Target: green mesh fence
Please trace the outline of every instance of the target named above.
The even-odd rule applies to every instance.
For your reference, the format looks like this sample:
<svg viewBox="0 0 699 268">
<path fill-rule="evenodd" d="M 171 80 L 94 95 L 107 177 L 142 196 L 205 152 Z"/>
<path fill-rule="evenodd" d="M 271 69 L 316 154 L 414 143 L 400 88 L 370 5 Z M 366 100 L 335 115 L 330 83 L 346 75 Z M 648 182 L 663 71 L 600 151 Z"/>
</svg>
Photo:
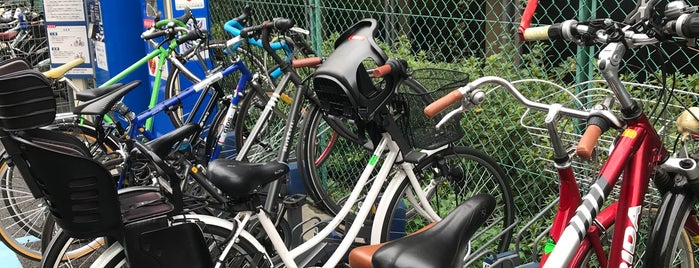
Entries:
<svg viewBox="0 0 699 268">
<path fill-rule="evenodd" d="M 318 53 L 327 56 L 332 50 L 332 44 L 339 33 L 362 18 L 375 18 L 380 24 L 377 40 L 389 56 L 407 59 L 412 68 L 436 67 L 457 70 L 468 73 L 472 79 L 488 75 L 496 75 L 512 80 L 531 78 L 545 79 L 565 86 L 574 94 L 592 88 L 606 86 L 580 83 L 602 77 L 595 69 L 595 56 L 600 47 L 580 48 L 561 41 L 524 43 L 519 40 L 516 31 L 526 1 L 424 0 L 419 1 L 403 0 L 318 0 L 254 1 L 211 1 L 213 33 L 218 39 L 229 36 L 215 27 L 239 15 L 244 4 L 251 4 L 255 13 L 254 22 L 275 17 L 288 17 L 294 19 L 297 25 L 310 31 L 311 44 Z M 467 133 L 461 143 L 481 149 L 498 160 L 510 176 L 520 222 L 528 222 L 557 197 L 557 180 L 549 159 L 552 153 L 545 137 L 533 132 L 531 127 L 543 127 L 543 116 L 521 120 L 526 110 L 502 89 L 489 92 L 486 103 L 467 113 L 461 124 Z M 662 58 L 674 64 L 669 74 L 675 74 L 674 86 L 683 90 L 685 105 L 696 105 L 697 97 L 690 92 L 698 92 L 699 86 L 694 52 L 672 43 L 661 50 L 649 46 L 627 52 L 621 75 L 624 81 L 658 85 Z M 636 1 L 629 0 L 603 1 L 574 1 L 568 2 L 541 0 L 533 21 L 533 26 L 575 19 L 611 18 L 619 22 L 634 8 Z M 518 87 L 529 99 L 572 104 L 570 98 L 561 97 L 559 89 L 539 83 L 526 83 Z M 534 237 L 544 230 L 553 216 L 551 212 L 524 231 L 523 244 L 525 258 L 532 257 L 527 251 L 534 243 Z M 638 87 L 632 94 L 643 102 L 647 111 L 651 111 L 657 88 Z M 599 169 L 598 163 L 575 162 L 582 183 Z M 678 108 L 657 116 L 664 119 L 657 124 L 672 122 L 682 108 Z M 579 134 L 580 128 L 570 123 L 562 132 L 573 137 Z M 667 141 L 674 137 L 674 124 L 666 124 Z M 586 104 L 592 100 L 585 95 L 577 95 L 578 102 Z M 600 144 L 600 153 L 605 154 L 610 142 Z M 619 133 L 609 133 L 609 141 Z"/>
</svg>

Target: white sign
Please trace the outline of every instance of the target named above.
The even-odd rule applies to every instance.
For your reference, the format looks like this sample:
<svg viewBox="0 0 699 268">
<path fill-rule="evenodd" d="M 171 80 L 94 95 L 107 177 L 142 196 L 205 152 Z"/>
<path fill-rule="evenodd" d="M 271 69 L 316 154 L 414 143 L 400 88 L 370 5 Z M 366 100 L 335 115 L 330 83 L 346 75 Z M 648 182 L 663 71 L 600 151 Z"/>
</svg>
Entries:
<svg viewBox="0 0 699 268">
<path fill-rule="evenodd" d="M 94 41 L 95 57 L 96 65 L 97 67 L 106 71 L 109 71 L 108 66 L 105 43 L 100 41 Z"/>
<path fill-rule="evenodd" d="M 205 7 L 204 5 L 204 1 L 202 0 L 175 0 L 175 6 L 176 10 L 184 10 L 187 6 L 191 9 L 200 9 Z"/>
<path fill-rule="evenodd" d="M 87 31 L 85 26 L 69 26 L 47 25 L 47 31 L 49 44 L 51 49 L 50 51 L 51 63 L 65 63 L 77 58 L 83 58 L 86 63 L 90 63 L 88 44 Z"/>
<path fill-rule="evenodd" d="M 44 4 L 46 21 L 52 22 L 75 21 L 85 21 L 85 13 L 83 0 L 44 0 Z"/>
</svg>

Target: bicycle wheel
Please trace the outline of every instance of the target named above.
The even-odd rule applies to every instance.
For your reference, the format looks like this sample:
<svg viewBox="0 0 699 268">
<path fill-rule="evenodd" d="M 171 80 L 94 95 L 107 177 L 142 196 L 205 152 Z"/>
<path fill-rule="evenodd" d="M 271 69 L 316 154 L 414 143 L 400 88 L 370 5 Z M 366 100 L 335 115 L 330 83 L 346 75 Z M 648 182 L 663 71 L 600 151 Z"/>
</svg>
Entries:
<svg viewBox="0 0 699 268">
<path fill-rule="evenodd" d="M 251 143 L 243 159 L 252 162 L 264 162 L 271 161 L 276 159 L 281 145 L 287 122 L 287 116 L 291 108 L 291 100 L 288 95 L 294 96 L 295 87 L 289 83 L 283 93 L 285 97 L 279 99 L 273 108 L 269 117 L 264 120 L 263 124 L 258 133 Z M 235 123 L 235 142 L 236 152 L 239 154 L 255 125 L 258 121 L 271 97 L 267 95 L 273 93 L 264 88 L 256 87 L 250 87 L 243 99 L 238 110 Z M 223 151 L 230 151 L 226 148 L 234 144 L 224 144 Z"/>
<path fill-rule="evenodd" d="M 48 215 L 43 199 L 35 199 L 31 193 L 24 179 L 15 166 L 8 163 L 7 154 L 3 149 L 0 153 L 0 199 L 0 238 L 5 245 L 19 255 L 34 260 L 41 260 L 41 247 L 42 229 Z M 111 138 L 105 139 L 105 152 L 97 143 L 97 133 L 91 126 L 66 123 L 60 123 L 49 128 L 70 134 L 83 141 L 96 160 L 104 162 L 115 157 L 113 153 L 118 147 L 117 143 Z"/>
<path fill-rule="evenodd" d="M 510 188 L 510 183 L 503 170 L 491 157 L 476 149 L 462 146 L 455 146 L 442 149 L 421 161 L 415 166 L 414 171 L 420 181 L 432 208 L 442 218 L 471 196 L 481 193 L 488 193 L 495 197 L 497 204 L 491 216 L 480 230 L 471 238 L 471 248 L 480 249 L 484 246 L 496 252 L 504 252 L 509 246 L 512 236 L 512 230 L 502 232 L 514 222 L 514 207 L 513 198 Z M 383 221 L 381 232 L 382 242 L 398 238 L 416 231 L 430 223 L 429 217 L 420 214 L 414 208 L 418 201 L 411 185 L 406 178 L 395 193 L 383 193 L 392 198 L 391 202 Z M 486 245 L 488 241 L 497 237 L 497 243 Z"/>
<path fill-rule="evenodd" d="M 222 267 L 226 268 L 247 267 L 271 267 L 270 261 L 261 254 L 247 238 L 241 237 L 233 246 L 222 263 Z M 216 226 L 207 226 L 204 230 L 204 236 L 209 246 L 210 254 L 215 264 L 219 254 L 227 244 L 225 240 L 230 234 L 230 230 Z M 124 251 L 120 244 L 115 244 L 108 250 L 90 267 L 99 268 L 107 268 L 130 267 L 126 261 Z"/>
<path fill-rule="evenodd" d="M 103 243 L 96 247 L 88 248 L 92 251 L 86 254 L 72 258 L 67 257 L 66 252 L 71 252 L 67 249 L 76 248 L 81 248 L 80 240 L 67 238 L 61 231 L 45 254 L 45 258 L 42 262 L 42 267 L 46 268 L 67 267 L 130 267 L 126 261 L 123 247 L 118 243 L 114 243 L 110 246 Z M 172 224 L 191 222 L 195 223 L 201 228 L 211 256 L 213 261 L 216 261 L 227 244 L 227 238 L 231 235 L 233 225 L 229 224 L 219 224 L 223 221 L 214 218 L 202 216 L 189 215 L 172 221 Z M 257 250 L 260 246 L 256 247 L 254 243 L 249 241 L 247 237 L 242 236 L 233 246 L 223 263 L 225 267 L 269 267 L 269 261 L 264 254 Z"/>
<path fill-rule="evenodd" d="M 355 185 L 362 171 L 369 160 L 371 152 L 360 144 L 356 136 L 351 134 L 355 125 L 348 120 L 333 119 L 337 122 L 329 124 L 324 118 L 320 107 L 313 105 L 309 105 L 299 132 L 297 147 L 297 153 L 298 169 L 304 184 L 305 188 L 317 207 L 332 215 L 336 215 L 339 211 Z M 335 131 L 343 126 L 345 130 Z"/>
<path fill-rule="evenodd" d="M 645 267 L 671 267 L 694 268 L 694 263 L 693 250 L 688 236 L 684 228 L 691 211 L 695 208 L 696 198 L 690 195 L 678 195 L 671 192 L 666 193 L 663 199 L 652 230 L 648 238 L 646 252 L 650 252 L 653 254 L 645 254 L 644 263 Z"/>
</svg>

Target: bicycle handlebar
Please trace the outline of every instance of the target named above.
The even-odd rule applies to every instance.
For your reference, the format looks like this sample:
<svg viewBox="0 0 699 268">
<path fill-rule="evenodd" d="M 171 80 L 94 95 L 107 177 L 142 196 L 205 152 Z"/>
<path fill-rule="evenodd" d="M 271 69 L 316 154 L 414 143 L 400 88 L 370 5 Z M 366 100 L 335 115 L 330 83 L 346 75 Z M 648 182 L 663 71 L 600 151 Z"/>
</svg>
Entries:
<svg viewBox="0 0 699 268">
<path fill-rule="evenodd" d="M 425 107 L 423 111 L 425 115 L 431 118 L 438 113 L 442 111 L 452 104 L 456 103 L 463 97 L 463 93 L 458 89 L 453 90 L 453 91 L 442 97 Z"/>
<path fill-rule="evenodd" d="M 309 57 L 311 58 L 296 59 L 292 60 L 292 68 L 313 67 L 314 67 L 321 64 L 322 63 L 324 59 L 320 57 Z"/>
<path fill-rule="evenodd" d="M 670 34 L 685 38 L 695 38 L 699 37 L 699 14 L 694 13 L 692 14 L 683 14 L 679 16 L 676 20 L 668 22 L 665 26 L 665 30 Z"/>
<path fill-rule="evenodd" d="M 547 111 L 551 108 L 550 104 L 541 103 L 533 101 L 527 98 L 510 82 L 500 77 L 492 76 L 486 76 L 477 79 L 460 88 L 457 89 L 439 99 L 427 106 L 424 110 L 425 115 L 431 117 L 440 112 L 450 105 L 462 99 L 465 103 L 480 104 L 484 99 L 484 93 L 479 89 L 483 86 L 489 84 L 495 84 L 503 87 L 523 105 L 528 108 L 541 111 Z M 559 113 L 565 116 L 584 119 L 590 116 L 590 112 L 570 108 L 562 107 Z M 446 117 L 441 120 L 438 125 L 444 124 L 442 121 L 446 122 L 449 118 Z"/>
<path fill-rule="evenodd" d="M 285 18 L 276 18 L 271 21 L 266 21 L 259 25 L 254 26 L 246 27 L 240 30 L 240 37 L 246 38 L 250 36 L 260 32 L 264 30 L 276 30 L 282 32 L 286 31 L 290 29 L 294 26 L 293 20 Z"/>
<path fill-rule="evenodd" d="M 578 142 L 576 149 L 576 153 L 581 159 L 586 160 L 590 159 L 592 155 L 595 146 L 597 142 L 603 133 L 604 131 L 600 126 L 593 124 L 588 124 L 586 129 Z"/>
</svg>

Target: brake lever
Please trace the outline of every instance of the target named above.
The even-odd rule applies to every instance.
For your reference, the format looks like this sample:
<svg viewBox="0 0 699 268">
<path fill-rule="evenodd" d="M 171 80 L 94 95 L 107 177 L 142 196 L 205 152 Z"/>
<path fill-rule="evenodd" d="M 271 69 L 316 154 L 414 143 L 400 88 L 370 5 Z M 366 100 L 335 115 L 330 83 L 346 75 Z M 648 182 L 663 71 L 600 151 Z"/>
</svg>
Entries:
<svg viewBox="0 0 699 268">
<path fill-rule="evenodd" d="M 462 105 L 458 108 L 453 110 L 444 116 L 436 125 L 436 129 L 438 129 L 453 117 L 457 115 L 458 114 L 462 113 L 468 109 Z"/>
<path fill-rule="evenodd" d="M 309 36 L 310 35 L 310 31 L 302 28 L 300 27 L 295 26 L 289 29 L 289 31 L 291 31 Z"/>
</svg>

